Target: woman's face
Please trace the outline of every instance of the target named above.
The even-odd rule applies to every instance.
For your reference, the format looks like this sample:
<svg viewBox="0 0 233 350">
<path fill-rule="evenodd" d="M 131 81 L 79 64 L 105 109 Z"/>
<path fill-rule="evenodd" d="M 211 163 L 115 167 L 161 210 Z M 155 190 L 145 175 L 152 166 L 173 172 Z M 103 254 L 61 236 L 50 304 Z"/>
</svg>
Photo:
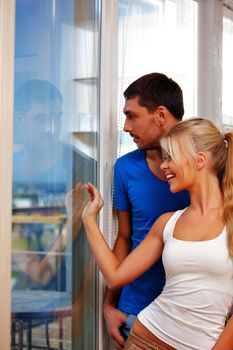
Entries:
<svg viewBox="0 0 233 350">
<path fill-rule="evenodd" d="M 194 179 L 195 172 L 193 168 L 190 166 L 190 162 L 186 159 L 182 159 L 182 163 L 183 165 L 182 167 L 178 164 L 167 154 L 163 157 L 164 160 L 160 167 L 164 172 L 168 182 L 170 186 L 170 192 L 175 193 L 185 189 L 188 190 L 193 183 Z"/>
</svg>

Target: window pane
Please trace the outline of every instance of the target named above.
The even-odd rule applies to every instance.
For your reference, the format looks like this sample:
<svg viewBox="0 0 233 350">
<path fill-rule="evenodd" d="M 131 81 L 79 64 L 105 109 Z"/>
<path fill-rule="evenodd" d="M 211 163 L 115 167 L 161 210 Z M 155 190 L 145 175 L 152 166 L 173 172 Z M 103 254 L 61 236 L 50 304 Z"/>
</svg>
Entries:
<svg viewBox="0 0 233 350">
<path fill-rule="evenodd" d="M 224 128 L 231 130 L 233 129 L 233 113 L 232 96 L 231 87 L 233 76 L 232 66 L 233 58 L 233 12 L 225 9 L 225 15 L 228 17 L 223 17 L 223 47 L 222 58 L 223 56 L 222 65 L 222 74 L 223 78 L 222 83 L 222 104 L 223 124 Z"/>
<path fill-rule="evenodd" d="M 86 196 L 83 184 L 89 181 L 96 183 L 97 164 L 98 84 L 99 1 L 49 0 L 16 0 L 15 63 L 14 136 L 13 175 L 12 242 L 13 247 L 12 266 L 12 350 L 16 344 L 33 348 L 40 347 L 62 349 L 94 349 L 96 341 L 96 287 L 94 266 L 82 226 L 81 215 Z"/>
<path fill-rule="evenodd" d="M 177 81 L 183 90 L 185 110 L 185 117 L 190 117 L 196 114 L 197 48 L 197 2 L 190 0 L 136 0 L 132 1 L 122 0 L 119 3 L 119 83 L 118 87 L 119 97 L 118 109 L 119 121 L 119 137 L 118 154 L 121 155 L 135 147 L 129 136 L 122 132 L 124 117 L 122 119 L 122 111 L 124 103 L 123 93 L 125 88 L 133 81 L 142 75 L 153 72 L 159 72 L 163 73 Z"/>
</svg>

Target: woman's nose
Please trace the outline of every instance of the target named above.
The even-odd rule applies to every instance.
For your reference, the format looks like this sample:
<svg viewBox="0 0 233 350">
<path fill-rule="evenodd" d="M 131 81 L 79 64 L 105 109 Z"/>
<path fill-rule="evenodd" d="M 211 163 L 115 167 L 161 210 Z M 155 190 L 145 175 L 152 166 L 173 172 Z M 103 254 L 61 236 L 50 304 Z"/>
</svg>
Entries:
<svg viewBox="0 0 233 350">
<path fill-rule="evenodd" d="M 164 171 L 168 168 L 167 160 L 164 160 L 160 166 L 160 168 L 163 172 Z"/>
</svg>

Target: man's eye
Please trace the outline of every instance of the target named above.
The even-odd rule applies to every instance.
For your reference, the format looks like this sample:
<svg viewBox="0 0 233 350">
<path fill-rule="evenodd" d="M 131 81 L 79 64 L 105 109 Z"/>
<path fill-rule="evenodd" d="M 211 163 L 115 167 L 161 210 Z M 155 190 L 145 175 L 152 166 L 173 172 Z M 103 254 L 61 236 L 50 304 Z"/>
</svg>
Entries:
<svg viewBox="0 0 233 350">
<path fill-rule="evenodd" d="M 133 115 L 129 115 L 128 118 L 130 120 L 132 120 L 136 117 Z"/>
<path fill-rule="evenodd" d="M 35 115 L 34 119 L 36 123 L 41 124 L 43 124 L 47 122 L 48 117 L 46 115 L 42 114 L 39 114 Z"/>
</svg>

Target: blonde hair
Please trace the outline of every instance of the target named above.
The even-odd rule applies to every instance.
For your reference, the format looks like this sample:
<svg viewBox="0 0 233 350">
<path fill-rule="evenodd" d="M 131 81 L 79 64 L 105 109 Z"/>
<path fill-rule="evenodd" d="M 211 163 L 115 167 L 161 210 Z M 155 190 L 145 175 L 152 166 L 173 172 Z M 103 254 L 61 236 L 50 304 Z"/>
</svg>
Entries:
<svg viewBox="0 0 233 350">
<path fill-rule="evenodd" d="M 196 156 L 196 153 L 200 151 L 211 153 L 212 169 L 218 177 L 223 196 L 223 218 L 227 228 L 228 236 L 227 243 L 230 257 L 233 257 L 233 132 L 221 133 L 214 123 L 204 118 L 192 118 L 178 123 L 172 127 L 167 136 L 161 139 L 161 146 L 177 164 L 183 168 L 183 164 L 184 160 L 188 160 L 189 166 L 194 168 Z"/>
</svg>

